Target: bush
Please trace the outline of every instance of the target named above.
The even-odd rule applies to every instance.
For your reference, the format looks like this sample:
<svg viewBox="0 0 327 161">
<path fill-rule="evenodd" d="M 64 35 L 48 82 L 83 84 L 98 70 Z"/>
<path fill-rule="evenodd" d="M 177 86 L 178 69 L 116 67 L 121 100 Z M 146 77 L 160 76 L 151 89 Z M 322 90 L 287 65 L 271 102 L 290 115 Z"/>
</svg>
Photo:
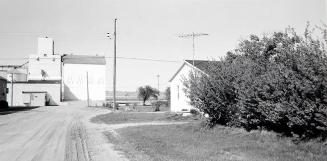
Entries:
<svg viewBox="0 0 327 161">
<path fill-rule="evenodd" d="M 277 32 L 269 36 L 264 36 L 263 38 L 253 35 L 247 40 L 241 41 L 237 49 L 227 54 L 226 58 L 219 61 L 212 61 L 206 71 L 206 75 L 195 73 L 190 73 L 189 79 L 185 81 L 186 91 L 191 101 L 192 105 L 209 116 L 211 124 L 219 124 L 231 126 L 243 127 L 248 130 L 257 129 L 262 129 L 273 130 L 289 136 L 295 134 L 303 138 L 326 137 L 327 129 L 327 60 L 325 46 L 325 41 L 312 38 L 312 32 L 307 28 L 303 37 L 298 36 L 293 29 L 288 29 L 284 32 Z"/>
<path fill-rule="evenodd" d="M 192 115 L 199 115 L 201 113 L 196 109 L 191 109 L 190 112 Z"/>
<path fill-rule="evenodd" d="M 3 100 L 1 100 L 0 103 L 0 109 L 5 109 L 9 108 L 8 103 L 7 101 Z"/>
<path fill-rule="evenodd" d="M 164 105 L 167 105 L 167 101 L 160 101 L 156 100 L 156 101 L 151 102 L 152 107 L 153 107 L 155 112 L 158 111 L 160 111 L 160 107 Z"/>
</svg>

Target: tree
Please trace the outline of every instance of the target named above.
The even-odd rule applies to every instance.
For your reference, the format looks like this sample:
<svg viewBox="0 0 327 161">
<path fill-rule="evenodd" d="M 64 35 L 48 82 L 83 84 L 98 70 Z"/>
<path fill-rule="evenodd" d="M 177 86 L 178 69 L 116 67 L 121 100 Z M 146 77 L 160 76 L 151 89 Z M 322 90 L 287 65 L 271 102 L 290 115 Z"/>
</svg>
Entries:
<svg viewBox="0 0 327 161">
<path fill-rule="evenodd" d="M 242 40 L 236 49 L 228 53 L 226 57 L 210 65 L 205 75 L 200 76 L 196 73 L 191 73 L 189 79 L 184 83 L 186 87 L 187 95 L 190 99 L 192 105 L 209 116 L 209 123 L 242 127 L 248 130 L 257 129 L 263 129 L 272 130 L 291 136 L 295 134 L 301 138 L 327 137 L 327 66 L 326 43 L 326 29 L 322 38 L 314 38 L 313 30 L 308 27 L 305 31 L 303 36 L 299 35 L 291 28 L 286 29 L 285 32 L 276 32 L 272 34 L 261 37 L 252 34 L 248 39 Z"/>
<path fill-rule="evenodd" d="M 171 95 L 170 91 L 170 87 L 167 87 L 165 91 L 165 99 L 167 100 L 169 107 L 170 105 Z"/>
<path fill-rule="evenodd" d="M 145 105 L 145 102 L 152 97 L 153 98 L 157 99 L 159 94 L 159 91 L 156 89 L 148 85 L 144 86 L 146 87 L 139 87 L 137 93 L 138 91 L 138 98 L 143 101 L 143 105 Z"/>
</svg>

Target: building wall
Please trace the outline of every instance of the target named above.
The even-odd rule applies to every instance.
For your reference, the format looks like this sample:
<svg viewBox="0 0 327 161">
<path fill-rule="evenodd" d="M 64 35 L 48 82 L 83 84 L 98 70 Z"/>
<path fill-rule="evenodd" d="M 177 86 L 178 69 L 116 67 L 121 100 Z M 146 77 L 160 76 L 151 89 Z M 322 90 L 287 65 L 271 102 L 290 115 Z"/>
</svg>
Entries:
<svg viewBox="0 0 327 161">
<path fill-rule="evenodd" d="M 175 77 L 171 82 L 170 86 L 171 94 L 171 111 L 176 112 L 180 112 L 184 109 L 188 111 L 193 108 L 189 103 L 190 101 L 185 92 L 184 91 L 185 87 L 183 83 L 183 81 L 184 79 L 189 77 L 189 73 L 193 70 L 192 69 L 189 65 L 185 64 Z"/>
<path fill-rule="evenodd" d="M 98 100 L 102 101 L 105 100 L 105 65 L 83 64 L 64 64 L 63 67 L 63 72 L 64 96 L 64 100 L 87 100 L 87 80 L 86 73 L 88 73 L 89 91 L 89 96 L 90 100 Z"/>
<path fill-rule="evenodd" d="M 38 55 L 53 55 L 54 53 L 54 42 L 52 38 L 38 38 Z"/>
<path fill-rule="evenodd" d="M 25 82 L 17 83 L 19 82 L 14 82 L 13 87 L 13 92 L 14 90 L 13 96 L 14 100 L 13 101 L 13 106 L 21 106 L 25 106 L 23 102 L 23 91 L 27 92 L 38 91 L 46 91 L 47 95 L 47 97 L 50 101 L 49 105 L 58 105 L 60 102 L 60 93 L 61 95 L 60 88 L 60 83 L 29 83 Z M 12 87 L 10 82 L 9 84 L 8 82 L 7 87 L 9 90 L 8 94 L 7 95 L 7 99 L 9 106 L 12 106 L 11 103 L 11 97 Z"/>
<path fill-rule="evenodd" d="M 61 80 L 61 56 L 59 55 L 50 55 L 44 56 L 34 55 L 30 55 L 29 59 L 28 76 L 28 80 Z"/>
</svg>

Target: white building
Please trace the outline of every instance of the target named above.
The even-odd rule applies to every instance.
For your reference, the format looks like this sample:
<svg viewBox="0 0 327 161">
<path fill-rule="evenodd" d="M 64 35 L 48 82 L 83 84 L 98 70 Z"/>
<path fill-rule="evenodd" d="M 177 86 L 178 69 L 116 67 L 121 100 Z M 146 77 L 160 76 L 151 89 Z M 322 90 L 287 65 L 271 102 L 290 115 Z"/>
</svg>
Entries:
<svg viewBox="0 0 327 161">
<path fill-rule="evenodd" d="M 61 81 L 61 55 L 55 55 L 54 52 L 54 43 L 52 39 L 50 38 L 39 38 L 38 41 L 38 54 L 36 55 L 31 55 L 29 56 L 28 75 L 28 80 L 54 80 Z"/>
<path fill-rule="evenodd" d="M 169 81 L 170 82 L 171 98 L 171 111 L 174 112 L 188 112 L 193 108 L 190 104 L 190 101 L 186 94 L 184 89 L 185 89 L 184 81 L 189 78 L 189 74 L 193 71 L 201 73 L 205 73 L 205 71 L 209 64 L 209 61 L 199 60 L 194 60 L 194 66 L 193 64 L 193 60 L 185 60 L 181 66 Z"/>
<path fill-rule="evenodd" d="M 52 39 L 47 37 L 45 38 L 38 38 L 38 53 L 35 55 L 30 55 L 28 62 L 27 75 L 23 72 L 21 72 L 21 68 L 17 67 L 7 71 L 8 75 L 9 73 L 8 80 L 11 82 L 8 85 L 9 92 L 6 96 L 10 106 L 27 106 L 35 104 L 33 101 L 43 101 L 45 102 L 40 104 L 53 105 L 59 105 L 61 101 L 61 72 L 61 55 L 55 55 L 54 50 L 54 43 Z M 46 97 L 42 98 L 36 97 L 39 92 L 45 93 Z M 12 76 L 13 78 L 14 76 L 13 83 L 11 83 Z M 27 93 L 31 97 L 26 97 Z M 36 96 L 32 98 L 33 94 Z M 25 99 L 30 98 L 30 100 Z"/>
<path fill-rule="evenodd" d="M 105 57 L 101 56 L 74 55 L 64 55 L 63 58 L 63 68 L 64 100 L 86 100 L 89 95 L 89 99 L 93 101 L 105 101 L 105 92 L 106 64 Z"/>
<path fill-rule="evenodd" d="M 54 51 L 54 41 L 50 38 L 38 38 L 38 53 L 35 55 L 29 55 L 28 68 L 22 68 L 27 65 L 17 66 L 0 66 L 0 74 L 8 75 L 8 81 L 10 81 L 7 85 L 9 91 L 7 95 L 7 100 L 10 106 L 28 106 L 59 105 L 64 100 L 86 100 L 89 95 L 90 100 L 99 101 L 105 101 L 105 77 L 106 65 L 105 58 L 100 56 L 63 55 L 56 55 Z M 13 76 L 13 83 L 11 80 Z"/>
</svg>

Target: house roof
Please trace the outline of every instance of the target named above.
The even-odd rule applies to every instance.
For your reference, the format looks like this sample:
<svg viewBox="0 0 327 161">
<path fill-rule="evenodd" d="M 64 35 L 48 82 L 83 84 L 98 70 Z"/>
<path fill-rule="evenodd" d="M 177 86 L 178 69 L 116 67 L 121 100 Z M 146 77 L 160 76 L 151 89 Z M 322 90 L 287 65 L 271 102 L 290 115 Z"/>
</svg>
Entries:
<svg viewBox="0 0 327 161">
<path fill-rule="evenodd" d="M 214 61 L 202 60 L 194 60 L 194 67 L 195 67 L 200 70 L 206 73 L 206 72 L 208 69 L 211 61 L 212 62 Z M 186 60 L 184 61 L 192 65 L 193 67 L 193 60 Z"/>
<path fill-rule="evenodd" d="M 202 73 L 206 74 L 208 69 L 210 65 L 210 63 L 215 62 L 216 61 L 200 60 L 194 60 L 194 66 L 193 64 L 193 60 L 184 60 L 183 64 L 182 65 L 173 76 L 169 81 L 170 82 L 172 81 L 185 65 L 187 65 L 196 70 Z"/>
<path fill-rule="evenodd" d="M 100 65 L 104 65 L 106 64 L 105 57 L 103 56 L 97 56 L 81 55 L 64 55 L 63 58 L 63 63 L 66 64 L 89 64 Z"/>
</svg>

